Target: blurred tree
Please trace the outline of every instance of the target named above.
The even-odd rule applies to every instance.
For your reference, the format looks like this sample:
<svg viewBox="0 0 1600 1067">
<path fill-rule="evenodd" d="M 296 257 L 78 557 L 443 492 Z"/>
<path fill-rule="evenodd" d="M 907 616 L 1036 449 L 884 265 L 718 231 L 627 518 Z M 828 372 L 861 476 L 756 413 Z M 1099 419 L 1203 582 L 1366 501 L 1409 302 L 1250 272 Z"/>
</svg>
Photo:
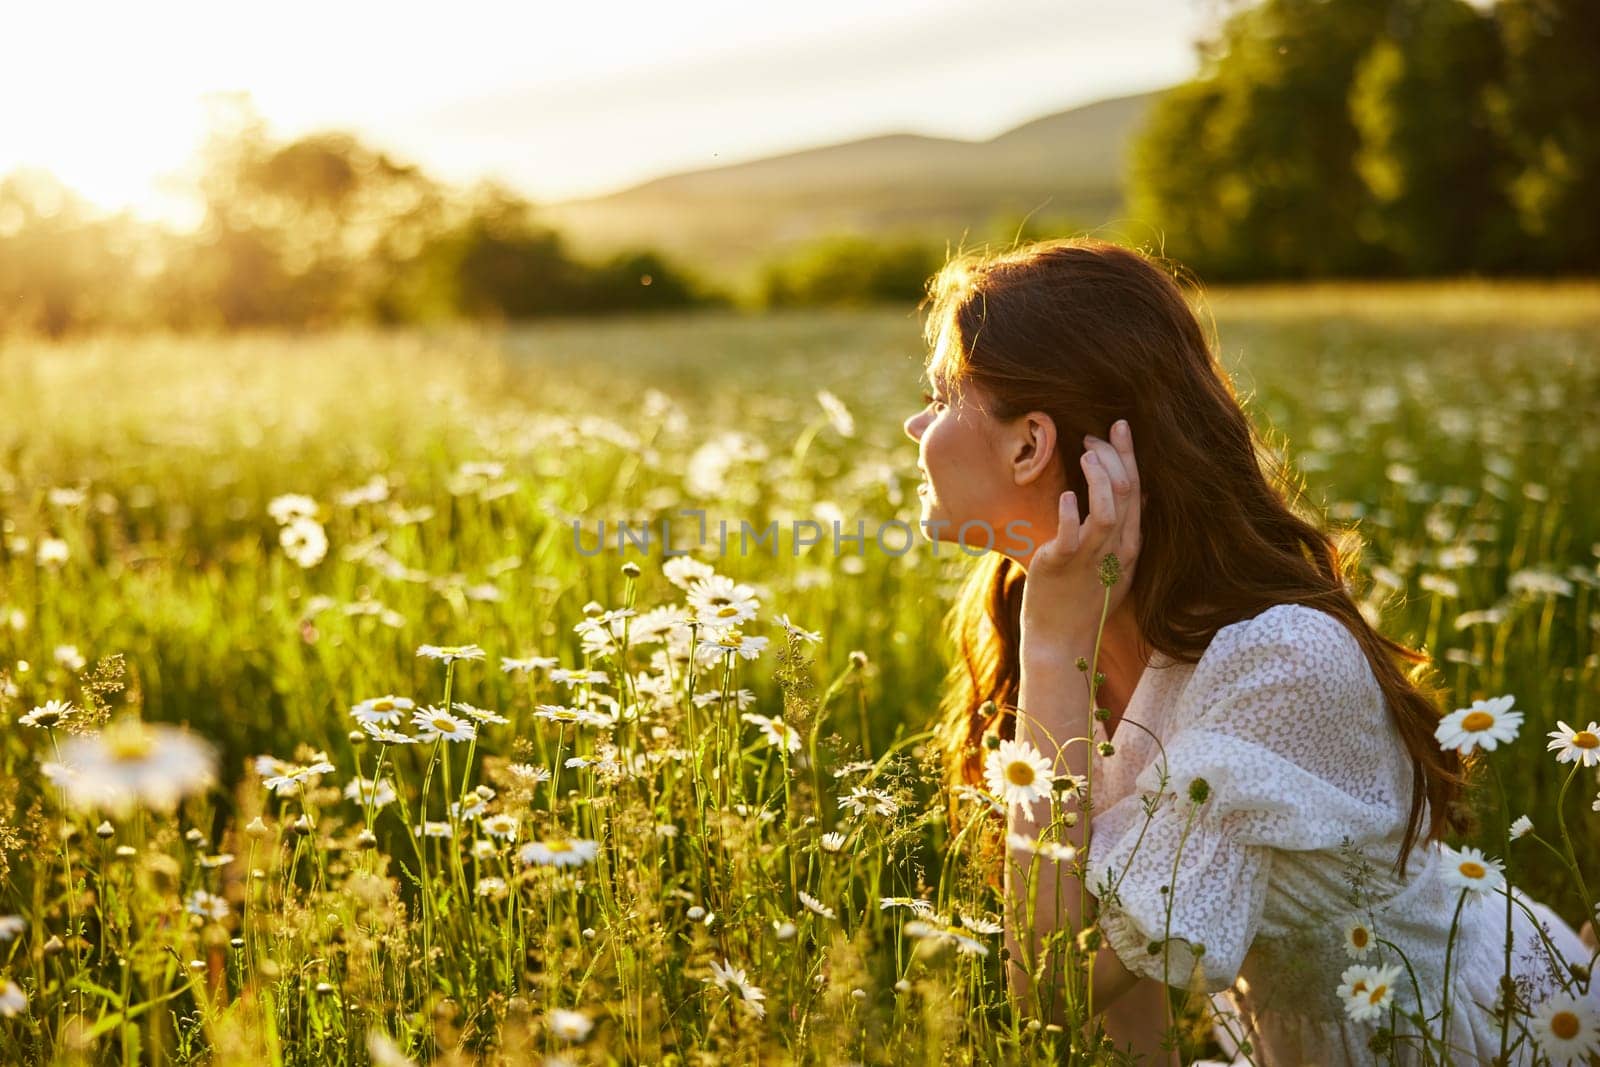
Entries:
<svg viewBox="0 0 1600 1067">
<path fill-rule="evenodd" d="M 1494 11 L 1506 55 L 1506 75 L 1496 114 L 1515 159 L 1516 172 L 1508 186 L 1512 200 L 1540 261 L 1536 266 L 1563 271 L 1600 269 L 1600 4 L 1594 0 L 1499 0 Z"/>
<path fill-rule="evenodd" d="M 1355 68 L 1383 28 L 1390 0 L 1268 0 L 1237 11 L 1222 23 L 1216 39 L 1202 44 L 1200 76 L 1160 99 L 1134 148 L 1131 199 L 1136 212 L 1165 231 L 1165 252 L 1217 277 L 1262 276 L 1300 277 L 1366 272 L 1381 264 L 1370 243 L 1353 226 L 1369 201 L 1369 191 L 1352 164 L 1360 139 L 1349 112 L 1348 95 Z"/>
<path fill-rule="evenodd" d="M 917 300 L 923 296 L 928 279 L 944 261 L 943 251 L 930 244 L 914 240 L 892 242 L 852 235 L 824 237 L 766 265 L 760 284 L 760 301 L 767 306 L 839 306 L 871 304 L 875 302 Z"/>
<path fill-rule="evenodd" d="M 1507 155 L 1490 118 L 1490 96 L 1502 73 L 1502 58 L 1495 25 L 1488 15 L 1462 0 L 1394 0 L 1384 32 L 1366 53 L 1355 73 L 1350 95 L 1350 113 L 1360 137 L 1354 164 L 1372 199 L 1356 230 L 1392 255 L 1392 267 L 1407 274 L 1431 274 L 1468 269 L 1496 269 L 1513 265 L 1520 253 L 1519 229 L 1504 191 L 1509 176 Z"/>
</svg>

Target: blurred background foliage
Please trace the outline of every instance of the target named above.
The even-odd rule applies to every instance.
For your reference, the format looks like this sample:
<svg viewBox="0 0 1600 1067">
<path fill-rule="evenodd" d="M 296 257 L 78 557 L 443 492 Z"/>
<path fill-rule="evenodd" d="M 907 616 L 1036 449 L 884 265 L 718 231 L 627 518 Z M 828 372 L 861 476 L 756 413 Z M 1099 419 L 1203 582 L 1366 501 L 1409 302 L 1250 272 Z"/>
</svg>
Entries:
<svg viewBox="0 0 1600 1067">
<path fill-rule="evenodd" d="M 1042 119 L 989 143 L 1022 144 L 1064 188 L 1084 175 L 1066 173 L 1079 147 L 1048 143 L 1050 135 L 1080 141 L 1084 160 L 1127 142 L 1121 189 L 1023 214 L 1003 189 L 1017 158 L 973 186 L 984 146 L 929 142 L 947 162 L 942 170 L 906 137 L 860 142 L 882 165 L 867 177 L 894 210 L 850 203 L 845 214 L 821 212 L 816 197 L 870 199 L 862 187 L 802 187 L 804 169 L 835 148 L 705 173 L 718 194 L 693 207 L 694 174 L 669 180 L 646 214 L 707 215 L 669 243 L 617 194 L 610 209 L 633 247 L 586 247 L 577 215 L 557 204 L 541 208 L 493 181 L 459 190 L 342 132 L 315 133 L 285 144 L 272 139 L 244 100 L 221 118 L 199 155 L 194 184 L 205 210 L 198 230 L 180 233 L 123 216 L 102 217 L 45 173 L 25 170 L 0 179 L 0 332 L 58 334 L 105 327 L 193 330 L 542 318 L 738 303 L 769 307 L 858 305 L 918 298 L 927 277 L 952 249 L 1098 228 L 1151 243 L 1211 281 L 1407 276 L 1583 274 L 1600 267 L 1600 5 L 1587 0 L 1262 0 L 1232 5 L 1200 50 L 1199 76 L 1162 94 L 1080 109 L 1127 128 L 1090 137 L 1087 126 Z M 765 185 L 789 190 L 791 240 L 762 239 L 740 210 L 783 216 L 785 199 L 741 199 L 738 175 L 757 168 Z M 739 282 L 727 276 L 710 216 L 741 218 L 747 254 L 763 257 Z M 1032 191 L 1041 179 L 1017 169 L 1012 177 Z"/>
</svg>

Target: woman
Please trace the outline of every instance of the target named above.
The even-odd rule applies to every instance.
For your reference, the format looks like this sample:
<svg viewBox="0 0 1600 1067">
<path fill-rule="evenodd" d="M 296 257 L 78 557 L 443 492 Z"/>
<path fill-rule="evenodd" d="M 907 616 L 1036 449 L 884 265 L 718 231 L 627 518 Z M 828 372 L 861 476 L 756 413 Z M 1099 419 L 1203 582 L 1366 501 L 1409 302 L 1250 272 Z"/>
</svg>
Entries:
<svg viewBox="0 0 1600 1067">
<path fill-rule="evenodd" d="M 1498 868 L 1467 855 L 1452 868 L 1439 840 L 1462 823 L 1463 758 L 1436 741 L 1440 707 L 1411 677 L 1427 657 L 1381 635 L 1364 619 L 1345 583 L 1354 563 L 1278 491 L 1288 480 L 1270 450 L 1260 446 L 1178 283 L 1146 256 L 1104 242 L 1068 239 L 950 263 L 934 281 L 928 326 L 930 396 L 904 428 L 919 445 L 923 530 L 931 537 L 989 549 L 953 615 L 959 651 L 940 727 L 952 787 L 979 784 L 989 735 L 1029 741 L 1053 761 L 1054 774 L 1086 777 L 1093 813 L 1061 834 L 1088 863 L 1040 861 L 1030 881 L 1021 851 L 1006 866 L 1008 978 L 1025 1003 L 1038 993 L 1027 967 L 1053 928 L 1098 926 L 1091 995 L 1114 1041 L 1166 1063 L 1164 985 L 1211 994 L 1216 1038 L 1229 1054 L 1263 1064 L 1372 1063 L 1369 1045 L 1381 1024 L 1401 1035 L 1381 1058 L 1407 1062 L 1420 1054 L 1405 1012 L 1440 1013 L 1448 936 L 1460 901 L 1447 1018 L 1432 1018 L 1430 1032 L 1447 1034 L 1456 1063 L 1488 1062 L 1501 1052 L 1501 1029 L 1490 1013 L 1504 970 L 1508 903 L 1513 914 L 1512 967 L 1521 1011 L 1545 1011 L 1512 1024 L 1581 1045 L 1596 1026 L 1563 961 L 1589 962 L 1575 932 L 1544 906 L 1494 889 Z M 1077 661 L 1094 656 L 1106 592 L 1099 569 L 1108 552 L 1120 561 L 1099 646 L 1098 747 L 1065 741 L 1090 735 L 1090 686 Z M 1011 831 L 1034 834 L 1051 819 L 1047 798 L 1011 807 Z M 1533 920 L 1539 919 L 1564 960 L 1553 957 Z M 1019 919 L 1031 894 L 1033 923 Z"/>
</svg>

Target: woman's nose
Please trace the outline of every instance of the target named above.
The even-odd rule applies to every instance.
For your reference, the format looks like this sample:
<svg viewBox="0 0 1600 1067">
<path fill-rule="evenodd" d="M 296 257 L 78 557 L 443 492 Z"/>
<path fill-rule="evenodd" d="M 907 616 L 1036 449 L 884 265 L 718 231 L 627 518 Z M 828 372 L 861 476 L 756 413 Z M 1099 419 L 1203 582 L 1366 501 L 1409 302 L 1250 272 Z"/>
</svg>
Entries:
<svg viewBox="0 0 1600 1067">
<path fill-rule="evenodd" d="M 926 420 L 926 411 L 921 411 L 907 418 L 903 425 L 906 433 L 913 441 L 920 441 Z"/>
</svg>

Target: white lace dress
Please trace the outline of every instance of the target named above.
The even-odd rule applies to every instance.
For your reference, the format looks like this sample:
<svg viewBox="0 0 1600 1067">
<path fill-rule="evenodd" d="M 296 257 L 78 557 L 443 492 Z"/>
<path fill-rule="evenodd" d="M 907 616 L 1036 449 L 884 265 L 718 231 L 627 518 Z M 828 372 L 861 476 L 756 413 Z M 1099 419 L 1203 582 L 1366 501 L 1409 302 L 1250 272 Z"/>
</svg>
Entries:
<svg viewBox="0 0 1600 1067">
<path fill-rule="evenodd" d="M 1114 734 L 1115 754 L 1095 758 L 1088 886 L 1098 899 L 1104 936 L 1131 972 L 1211 995 L 1218 1040 L 1236 1062 L 1281 1065 L 1389 1062 L 1367 1050 L 1380 1021 L 1351 1022 L 1335 990 L 1352 961 L 1344 947 L 1343 919 L 1356 913 L 1409 958 L 1427 1017 L 1440 1009 L 1447 935 L 1460 893 L 1441 882 L 1438 845 L 1418 843 L 1402 884 L 1393 873 L 1413 789 L 1409 759 L 1361 648 L 1337 617 L 1303 605 L 1280 604 L 1219 631 L 1197 664 L 1180 664 L 1160 653 L 1143 673 Z M 1488 1063 L 1500 1050 L 1500 1031 L 1490 1014 L 1504 969 L 1505 894 L 1496 892 L 1467 899 L 1451 964 L 1451 1038 L 1457 1063 Z M 1532 912 L 1567 961 L 1589 958 L 1574 930 L 1547 908 L 1515 890 L 1513 973 L 1534 1005 L 1558 988 L 1553 961 L 1533 926 Z M 1192 813 L 1187 784 L 1199 776 L 1209 785 L 1209 798 Z M 1401 1011 L 1414 1010 L 1416 997 L 1404 976 L 1395 993 Z M 1395 951 L 1378 944 L 1363 963 L 1401 963 Z M 1413 1044 L 1400 1043 L 1395 1059 L 1411 1063 Z M 1145 812 L 1146 797 L 1161 794 L 1152 817 Z M 1529 1062 L 1527 1040 L 1511 1062 Z M 1169 785 L 1160 788 L 1163 746 Z M 1600 1008 L 1600 981 L 1589 992 Z"/>
</svg>

